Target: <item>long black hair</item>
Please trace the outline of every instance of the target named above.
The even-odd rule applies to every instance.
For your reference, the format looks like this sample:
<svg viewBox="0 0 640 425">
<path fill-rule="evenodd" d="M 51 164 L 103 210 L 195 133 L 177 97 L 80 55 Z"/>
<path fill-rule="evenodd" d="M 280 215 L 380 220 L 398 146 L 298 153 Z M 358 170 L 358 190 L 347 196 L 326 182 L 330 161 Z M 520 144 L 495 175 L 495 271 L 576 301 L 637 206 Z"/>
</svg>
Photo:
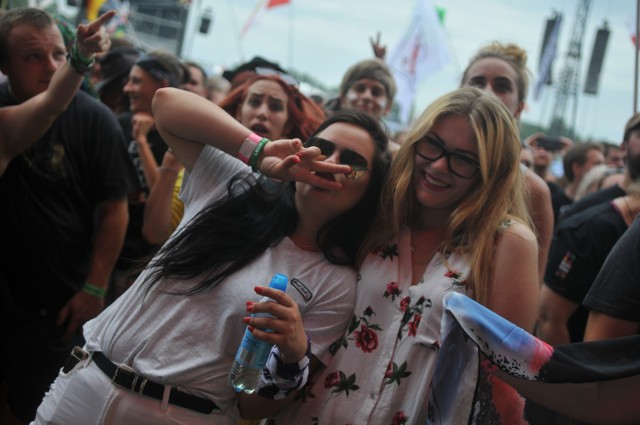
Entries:
<svg viewBox="0 0 640 425">
<path fill-rule="evenodd" d="M 254 260 L 267 249 L 278 244 L 283 238 L 292 234 L 298 224 L 298 212 L 295 206 L 295 182 L 277 183 L 263 176 L 242 174 L 231 179 L 227 187 L 227 196 L 203 209 L 161 248 L 148 267 L 151 271 L 148 283 L 153 285 L 166 278 L 181 279 L 199 279 L 199 283 L 191 288 L 176 293 L 191 294 L 200 292 L 218 283 Z M 341 111 L 331 116 L 319 126 L 314 135 L 335 123 L 346 123 L 365 129 L 374 142 L 375 151 L 370 170 L 370 180 L 367 188 L 361 199 L 354 207 L 323 225 L 317 234 L 317 242 L 326 259 L 334 264 L 355 266 L 358 249 L 377 211 L 380 193 L 390 162 L 386 130 L 376 118 L 366 113 L 357 111 Z"/>
</svg>

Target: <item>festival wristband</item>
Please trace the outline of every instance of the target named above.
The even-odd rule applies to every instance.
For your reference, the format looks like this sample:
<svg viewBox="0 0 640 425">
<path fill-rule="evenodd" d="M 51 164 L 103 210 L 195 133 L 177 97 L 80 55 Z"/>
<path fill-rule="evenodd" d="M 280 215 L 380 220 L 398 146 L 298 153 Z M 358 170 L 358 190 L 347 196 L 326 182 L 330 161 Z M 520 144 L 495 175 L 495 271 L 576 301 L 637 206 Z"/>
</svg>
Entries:
<svg viewBox="0 0 640 425">
<path fill-rule="evenodd" d="M 68 60 L 73 69 L 78 73 L 84 76 L 88 76 L 92 73 L 95 66 L 95 58 L 91 58 L 87 59 L 80 56 L 77 47 L 77 40 L 71 47 L 68 53 Z"/>
<path fill-rule="evenodd" d="M 102 299 L 104 299 L 104 298 L 106 294 L 106 289 L 104 288 L 98 287 L 93 285 L 86 281 L 81 290 L 84 292 L 95 297 Z"/>
<path fill-rule="evenodd" d="M 258 167 L 258 163 L 259 157 L 264 147 L 269 141 L 269 139 L 263 138 L 258 144 L 255 148 L 251 155 L 249 160 L 249 164 L 254 172 L 259 172 Z"/>
<path fill-rule="evenodd" d="M 248 165 L 251 155 L 255 149 L 262 139 L 261 137 L 254 133 L 250 133 L 244 140 L 239 150 L 237 157 L 239 159 Z"/>
</svg>

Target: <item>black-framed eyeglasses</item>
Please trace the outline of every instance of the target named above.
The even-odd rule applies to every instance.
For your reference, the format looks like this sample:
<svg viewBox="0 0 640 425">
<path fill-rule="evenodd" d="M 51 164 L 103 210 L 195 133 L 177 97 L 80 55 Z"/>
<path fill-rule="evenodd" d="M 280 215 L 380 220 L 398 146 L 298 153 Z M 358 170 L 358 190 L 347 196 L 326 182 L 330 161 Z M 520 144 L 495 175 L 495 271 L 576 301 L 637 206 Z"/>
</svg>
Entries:
<svg viewBox="0 0 640 425">
<path fill-rule="evenodd" d="M 426 136 L 416 144 L 415 149 L 416 154 L 427 161 L 436 161 L 444 156 L 447 160 L 447 164 L 450 171 L 457 176 L 466 179 L 472 178 L 480 168 L 479 163 L 465 155 L 453 152 L 449 150 L 441 143 L 431 136 Z"/>
<path fill-rule="evenodd" d="M 352 171 L 345 176 L 349 179 L 356 180 L 363 176 L 368 171 L 368 161 L 360 154 L 350 149 L 337 144 L 329 140 L 319 137 L 312 137 L 305 143 L 304 147 L 318 147 L 323 155 L 327 157 L 331 156 L 334 152 L 337 145 L 341 149 L 339 158 L 341 164 L 350 166 Z"/>
<path fill-rule="evenodd" d="M 256 67 L 255 70 L 256 74 L 264 76 L 277 76 L 284 82 L 288 85 L 293 87 L 298 88 L 300 83 L 296 78 L 290 75 L 276 70 L 271 68 L 265 67 Z"/>
</svg>

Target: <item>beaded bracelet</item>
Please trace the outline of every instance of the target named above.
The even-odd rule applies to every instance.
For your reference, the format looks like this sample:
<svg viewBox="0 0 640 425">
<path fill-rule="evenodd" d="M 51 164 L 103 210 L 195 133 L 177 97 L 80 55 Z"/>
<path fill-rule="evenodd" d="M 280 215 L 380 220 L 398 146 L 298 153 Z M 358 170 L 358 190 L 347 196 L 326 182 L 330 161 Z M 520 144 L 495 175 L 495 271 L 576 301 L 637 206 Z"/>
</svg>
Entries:
<svg viewBox="0 0 640 425">
<path fill-rule="evenodd" d="M 86 293 L 95 297 L 102 299 L 104 299 L 104 298 L 106 294 L 106 289 L 104 288 L 98 287 L 93 285 L 86 281 L 81 290 Z"/>
<path fill-rule="evenodd" d="M 84 76 L 88 76 L 92 73 L 95 66 L 95 58 L 85 59 L 80 56 L 77 47 L 77 40 L 71 47 L 67 56 L 68 60 L 70 64 L 76 72 Z"/>
<path fill-rule="evenodd" d="M 258 167 L 258 158 L 264 147 L 269 141 L 268 139 L 264 138 L 260 140 L 260 141 L 255 148 L 251 155 L 249 160 L 249 164 L 254 172 L 259 172 Z"/>
</svg>

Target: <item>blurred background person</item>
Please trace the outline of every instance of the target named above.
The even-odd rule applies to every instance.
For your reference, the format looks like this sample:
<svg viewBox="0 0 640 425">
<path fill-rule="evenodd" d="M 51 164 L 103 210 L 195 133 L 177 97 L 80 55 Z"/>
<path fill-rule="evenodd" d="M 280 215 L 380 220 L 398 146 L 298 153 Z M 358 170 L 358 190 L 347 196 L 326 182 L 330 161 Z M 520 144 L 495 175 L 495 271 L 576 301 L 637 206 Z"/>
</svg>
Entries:
<svg viewBox="0 0 640 425">
<path fill-rule="evenodd" d="M 519 121 L 520 115 L 524 108 L 529 86 L 529 78 L 530 72 L 527 66 L 527 51 L 514 44 L 504 44 L 497 42 L 493 42 L 481 48 L 470 60 L 463 74 L 461 81 L 461 86 L 473 86 L 493 94 L 505 105 L 516 121 Z M 527 206 L 533 222 L 539 248 L 538 257 L 539 266 L 538 273 L 541 282 L 546 265 L 547 256 L 553 233 L 553 216 L 550 191 L 544 180 L 525 167 L 520 166 L 528 189 L 527 196 Z"/>
<path fill-rule="evenodd" d="M 268 73 L 269 75 L 254 74 L 221 101 L 220 106 L 243 125 L 262 137 L 274 140 L 290 138 L 298 138 L 304 142 L 322 122 L 324 113 L 314 102 L 299 92 L 292 76 L 283 81 L 283 74 Z M 184 173 L 183 168 L 171 151 L 166 151 L 161 165 L 158 169 L 158 178 L 150 193 L 145 207 L 142 234 L 149 244 L 160 244 L 168 238 L 178 225 L 182 217 L 184 206 L 178 196 Z"/>
<path fill-rule="evenodd" d="M 564 172 L 563 179 L 556 182 L 548 182 L 551 192 L 551 197 L 554 215 L 554 221 L 557 225 L 559 217 L 574 201 L 577 189 L 583 178 L 593 167 L 605 163 L 602 147 L 598 144 L 590 142 L 583 143 L 575 143 L 570 146 L 562 156 L 563 168 Z"/>
<path fill-rule="evenodd" d="M 131 68 L 141 54 L 140 50 L 127 46 L 121 46 L 119 47 L 111 48 L 107 53 L 98 58 L 97 63 L 100 63 L 100 77 L 94 80 L 94 86 L 102 102 L 111 109 L 116 116 L 129 111 L 129 99 L 123 89 L 127 82 Z"/>
<path fill-rule="evenodd" d="M 581 211 L 593 205 L 620 197 L 625 196 L 630 185 L 640 177 L 640 113 L 636 113 L 630 117 L 625 125 L 622 142 L 620 146 L 624 153 L 624 160 L 623 175 L 621 179 L 616 173 L 603 181 L 603 189 L 597 191 L 584 197 L 578 201 L 574 203 L 562 213 L 560 219 Z M 610 185 L 608 179 L 615 179 Z"/>
<path fill-rule="evenodd" d="M 254 56 L 252 59 L 239 65 L 233 69 L 227 70 L 222 73 L 222 77 L 229 81 L 230 85 L 229 90 L 232 90 L 246 82 L 248 78 L 255 74 L 257 68 L 267 68 L 281 73 L 286 74 L 286 70 L 281 67 L 278 63 L 268 60 L 260 56 Z"/>
<path fill-rule="evenodd" d="M 230 82 L 221 76 L 214 75 L 207 79 L 207 84 L 209 92 L 209 100 L 217 104 L 219 104 L 222 99 L 229 93 L 231 86 Z"/>
<path fill-rule="evenodd" d="M 530 146 L 524 144 L 523 143 L 521 152 L 520 161 L 527 169 L 533 169 L 534 157 L 533 151 Z"/>
<path fill-rule="evenodd" d="M 605 164 L 611 167 L 616 168 L 622 170 L 624 167 L 624 162 L 625 152 L 623 148 L 619 145 L 612 144 L 612 143 L 605 142 L 600 144 L 604 147 Z"/>
<path fill-rule="evenodd" d="M 0 67 L 9 80 L 0 86 L 0 105 L 22 110 L 54 94 L 61 103 L 54 112 L 43 109 L 41 117 L 31 117 L 32 127 L 22 135 L 12 133 L 20 128 L 19 120 L 3 128 L 1 155 L 2 171 L 0 181 L 0 219 L 4 225 L 0 231 L 0 269 L 2 357 L 12 361 L 3 363 L 0 374 L 7 403 L 11 413 L 9 424 L 26 424 L 34 418 L 37 406 L 74 345 L 82 342 L 81 326 L 102 311 L 110 275 L 123 242 L 127 221 L 127 194 L 131 187 L 132 166 L 124 146 L 124 139 L 113 114 L 92 96 L 76 89 L 91 71 L 95 52 L 108 50 L 109 39 L 101 25 L 114 15 L 109 13 L 88 25 L 79 25 L 68 55 L 63 37 L 54 19 L 44 11 L 34 8 L 13 8 L 0 17 Z M 64 75 L 75 80 L 63 93 L 56 93 Z"/>
<path fill-rule="evenodd" d="M 204 68 L 198 63 L 191 61 L 187 61 L 183 63 L 187 68 L 189 72 L 189 79 L 179 87 L 181 88 L 199 95 L 208 99 L 209 99 L 210 95 L 209 87 L 207 83 L 207 74 Z"/>
<path fill-rule="evenodd" d="M 129 111 L 120 114 L 118 118 L 121 128 L 128 141 L 127 146 L 131 160 L 137 172 L 138 184 L 136 191 L 129 195 L 129 223 L 123 248 L 114 272 L 113 297 L 117 297 L 135 280 L 136 274 L 133 270 L 141 258 L 146 258 L 156 247 L 146 241 L 142 234 L 145 204 L 150 191 L 158 177 L 158 165 L 162 162 L 167 146 L 156 128 L 151 108 L 153 98 L 157 90 L 164 87 L 178 87 L 183 83 L 185 74 L 178 58 L 173 54 L 162 51 L 151 51 L 140 56 L 130 69 L 128 79 L 123 89 L 129 100 Z"/>
</svg>

